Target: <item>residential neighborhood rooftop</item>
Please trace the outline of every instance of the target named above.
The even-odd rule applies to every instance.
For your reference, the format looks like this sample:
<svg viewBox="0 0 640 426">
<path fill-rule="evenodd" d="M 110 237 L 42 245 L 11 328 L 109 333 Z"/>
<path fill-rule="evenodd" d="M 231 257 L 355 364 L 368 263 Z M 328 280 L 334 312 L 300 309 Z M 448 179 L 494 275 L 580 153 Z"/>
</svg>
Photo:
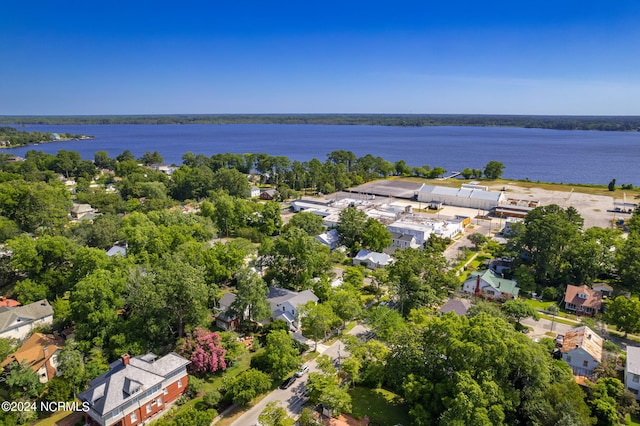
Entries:
<svg viewBox="0 0 640 426">
<path fill-rule="evenodd" d="M 586 326 L 581 326 L 570 330 L 565 333 L 563 344 L 561 350 L 564 353 L 580 348 L 584 349 L 588 353 L 598 362 L 602 362 L 602 351 L 603 339 L 589 328 Z"/>
</svg>

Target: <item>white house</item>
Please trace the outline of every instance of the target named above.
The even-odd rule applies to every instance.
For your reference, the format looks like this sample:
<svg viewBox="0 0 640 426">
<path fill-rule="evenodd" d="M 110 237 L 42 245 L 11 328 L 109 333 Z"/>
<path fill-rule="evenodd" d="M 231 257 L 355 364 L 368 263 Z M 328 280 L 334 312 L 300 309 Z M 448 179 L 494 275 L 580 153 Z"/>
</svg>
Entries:
<svg viewBox="0 0 640 426">
<path fill-rule="evenodd" d="M 338 246 L 340 235 L 336 229 L 331 229 L 326 232 L 316 236 L 316 239 L 321 243 L 327 246 L 332 250 L 334 250 Z"/>
<path fill-rule="evenodd" d="M 24 340 L 34 328 L 40 325 L 49 324 L 53 324 L 53 309 L 47 300 L 44 299 L 28 305 L 15 307 L 0 307 L 0 338 L 15 338 L 20 340 Z"/>
<path fill-rule="evenodd" d="M 252 186 L 250 189 L 250 196 L 251 198 L 260 196 L 260 188 L 257 186 Z"/>
<path fill-rule="evenodd" d="M 369 269 L 373 269 L 385 267 L 392 262 L 392 258 L 388 254 L 384 253 L 373 252 L 365 249 L 361 249 L 358 253 L 353 259 L 353 265 L 363 265 Z"/>
<path fill-rule="evenodd" d="M 595 368 L 599 365 L 602 360 L 602 351 L 603 339 L 586 326 L 581 326 L 570 330 L 565 333 L 563 344 L 561 350 L 563 360 L 569 364 L 575 375 L 584 376 L 590 376 Z"/>
<path fill-rule="evenodd" d="M 414 235 L 402 233 L 395 232 L 391 232 L 392 239 L 392 243 L 391 247 L 398 248 L 396 249 L 416 248 L 421 247 L 416 243 L 416 239 Z"/>
<path fill-rule="evenodd" d="M 267 298 L 270 304 L 272 313 L 272 320 L 282 319 L 288 323 L 291 329 L 296 330 L 300 328 L 300 322 L 299 309 L 304 305 L 310 301 L 317 303 L 319 299 L 315 295 L 311 290 L 305 290 L 301 292 L 297 292 L 277 287 L 269 287 Z"/>
<path fill-rule="evenodd" d="M 624 382 L 627 389 L 635 395 L 637 400 L 640 400 L 640 347 L 628 346 L 627 347 Z"/>
<path fill-rule="evenodd" d="M 495 299 L 499 298 L 518 297 L 519 292 L 519 288 L 516 281 L 507 279 L 491 270 L 487 269 L 488 270 L 472 272 L 463 284 L 463 291 L 467 293 L 494 298 Z"/>
</svg>

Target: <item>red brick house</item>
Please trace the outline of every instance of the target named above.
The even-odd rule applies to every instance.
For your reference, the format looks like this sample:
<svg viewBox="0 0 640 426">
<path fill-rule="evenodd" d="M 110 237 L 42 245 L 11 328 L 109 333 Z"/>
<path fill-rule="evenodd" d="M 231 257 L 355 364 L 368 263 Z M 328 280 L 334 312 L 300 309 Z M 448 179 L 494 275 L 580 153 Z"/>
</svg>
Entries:
<svg viewBox="0 0 640 426">
<path fill-rule="evenodd" d="M 594 315 L 600 311 L 602 306 L 602 292 L 594 290 L 585 285 L 579 286 L 568 285 L 565 294 L 565 308 L 570 311 L 572 311 L 579 315 Z"/>
<path fill-rule="evenodd" d="M 89 403 L 90 409 L 85 415 L 85 422 L 89 425 L 112 426 L 130 426 L 146 423 L 162 414 L 166 406 L 174 401 L 184 393 L 188 383 L 186 366 L 191 362 L 175 353 L 171 352 L 167 355 L 158 359 L 156 355 L 149 353 L 143 356 L 131 357 L 125 354 L 121 359 L 109 365 L 111 370 L 88 383 L 90 388 L 77 396 L 81 401 Z"/>
</svg>

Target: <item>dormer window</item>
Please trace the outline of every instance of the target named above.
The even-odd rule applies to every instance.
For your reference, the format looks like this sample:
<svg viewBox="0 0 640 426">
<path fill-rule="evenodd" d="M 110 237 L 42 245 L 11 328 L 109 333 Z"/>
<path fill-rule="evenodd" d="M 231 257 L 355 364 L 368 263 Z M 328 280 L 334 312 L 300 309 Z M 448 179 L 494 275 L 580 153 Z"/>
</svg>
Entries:
<svg viewBox="0 0 640 426">
<path fill-rule="evenodd" d="M 578 293 L 578 297 L 581 299 L 585 299 L 585 300 L 589 298 L 588 294 L 584 293 Z"/>
</svg>

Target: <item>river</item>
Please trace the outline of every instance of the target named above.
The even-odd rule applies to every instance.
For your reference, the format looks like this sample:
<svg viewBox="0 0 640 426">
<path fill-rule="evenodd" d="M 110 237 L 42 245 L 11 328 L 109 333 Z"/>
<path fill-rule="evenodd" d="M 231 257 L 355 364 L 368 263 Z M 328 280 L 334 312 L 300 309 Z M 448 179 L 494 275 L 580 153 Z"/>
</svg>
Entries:
<svg viewBox="0 0 640 426">
<path fill-rule="evenodd" d="M 127 149 L 137 157 L 148 151 L 159 151 L 167 163 L 181 164 L 184 152 L 209 155 L 216 153 L 266 153 L 273 156 L 282 155 L 294 160 L 305 161 L 315 158 L 325 161 L 327 153 L 340 149 L 349 150 L 360 156 L 369 153 L 393 162 L 403 159 L 411 166 L 440 166 L 449 171 L 459 171 L 466 167 L 480 168 L 493 159 L 505 164 L 504 178 L 565 183 L 585 183 L 606 184 L 615 177 L 618 184 L 630 183 L 640 186 L 640 177 L 637 171 L 640 158 L 640 132 L 565 131 L 540 129 L 485 127 L 400 127 L 321 125 L 236 124 L 232 125 L 29 125 L 18 129 L 93 135 L 96 139 L 47 143 L 34 146 L 9 149 L 1 152 L 23 155 L 31 148 L 54 154 L 61 149 L 78 151 L 83 158 L 92 159 L 95 151 L 105 150 L 113 157 Z"/>
</svg>

